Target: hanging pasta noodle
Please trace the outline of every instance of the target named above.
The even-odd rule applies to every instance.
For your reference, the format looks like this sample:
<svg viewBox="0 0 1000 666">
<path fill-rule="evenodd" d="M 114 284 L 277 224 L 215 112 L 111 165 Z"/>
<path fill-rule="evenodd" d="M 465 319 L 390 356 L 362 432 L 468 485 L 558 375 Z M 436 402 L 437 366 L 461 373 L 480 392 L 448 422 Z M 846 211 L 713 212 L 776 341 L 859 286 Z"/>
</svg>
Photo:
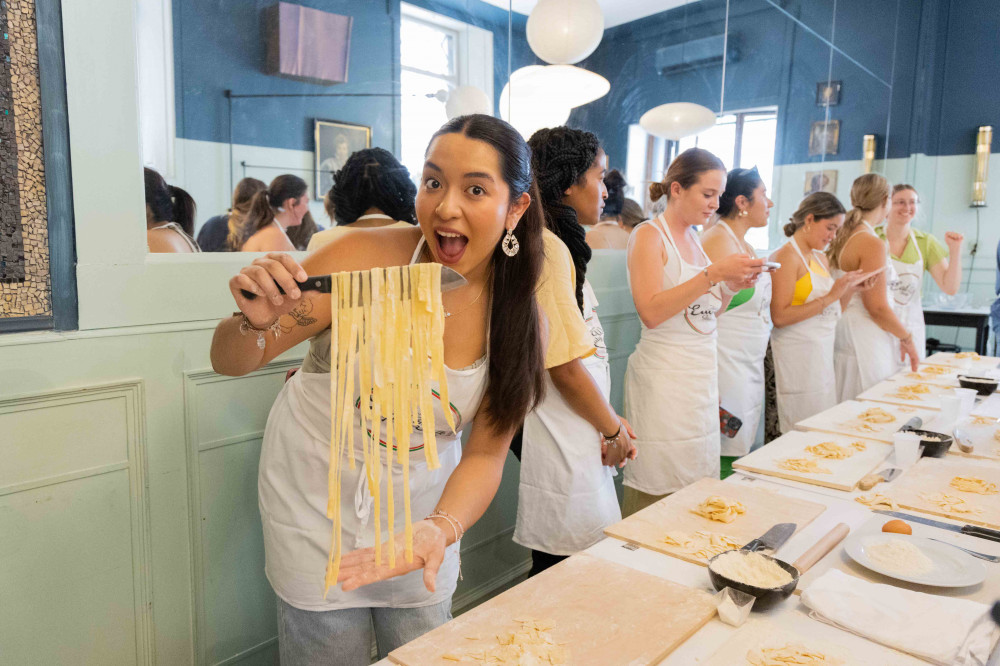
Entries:
<svg viewBox="0 0 1000 666">
<path fill-rule="evenodd" d="M 448 425 L 454 434 L 456 428 L 450 411 L 443 355 L 444 311 L 441 300 L 441 264 L 429 263 L 332 275 L 331 298 L 331 362 L 337 370 L 331 369 L 331 432 L 327 514 L 334 524 L 325 580 L 324 595 L 336 584 L 341 561 L 341 480 L 345 452 L 349 468 L 355 469 L 354 427 L 358 424 L 362 433 L 361 450 L 368 489 L 373 498 L 376 565 L 382 566 L 382 479 L 386 479 L 387 530 L 390 538 L 387 557 L 389 567 L 396 567 L 396 555 L 392 540 L 395 530 L 394 461 L 402 468 L 405 557 L 411 563 L 413 556 L 409 469 L 410 439 L 415 425 L 422 434 L 422 447 L 429 470 L 441 466 L 437 455 L 433 394 L 435 382 Z M 384 470 L 381 450 L 385 449 Z"/>
</svg>

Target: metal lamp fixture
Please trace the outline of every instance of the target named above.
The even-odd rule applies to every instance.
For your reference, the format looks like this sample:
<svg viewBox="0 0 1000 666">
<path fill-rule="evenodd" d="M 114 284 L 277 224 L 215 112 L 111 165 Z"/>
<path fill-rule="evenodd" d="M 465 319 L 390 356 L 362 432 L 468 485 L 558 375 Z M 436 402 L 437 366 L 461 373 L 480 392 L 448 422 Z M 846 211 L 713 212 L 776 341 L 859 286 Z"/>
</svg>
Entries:
<svg viewBox="0 0 1000 666">
<path fill-rule="evenodd" d="M 980 126 L 978 132 L 976 147 L 976 160 L 975 177 L 973 185 L 972 207 L 986 207 L 986 198 L 989 162 L 992 138 L 992 126 Z"/>
<path fill-rule="evenodd" d="M 867 174 L 872 172 L 872 167 L 876 152 L 876 138 L 874 134 L 867 134 L 863 136 L 863 173 Z"/>
</svg>

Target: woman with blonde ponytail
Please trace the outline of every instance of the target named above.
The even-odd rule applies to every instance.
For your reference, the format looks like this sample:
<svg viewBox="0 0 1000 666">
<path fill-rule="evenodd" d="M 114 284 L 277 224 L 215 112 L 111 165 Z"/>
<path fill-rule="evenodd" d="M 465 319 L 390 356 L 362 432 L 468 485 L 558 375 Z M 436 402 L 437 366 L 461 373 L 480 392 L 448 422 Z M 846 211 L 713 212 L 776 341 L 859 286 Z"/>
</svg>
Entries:
<svg viewBox="0 0 1000 666">
<path fill-rule="evenodd" d="M 642 453 L 624 469 L 625 496 L 623 514 L 628 515 L 705 476 L 720 476 L 719 402 L 717 352 L 717 320 L 738 291 L 755 286 L 764 262 L 743 249 L 712 263 L 692 227 L 704 224 L 718 209 L 728 176 L 721 160 L 704 149 L 692 148 L 681 153 L 670 165 L 663 182 L 650 186 L 651 199 L 668 198 L 666 210 L 654 219 L 637 226 L 628 243 L 627 265 L 631 292 L 642 326 L 640 341 L 628 361 L 625 385 L 625 412 L 637 435 L 636 445 Z"/>
<path fill-rule="evenodd" d="M 890 208 L 890 189 L 888 181 L 879 174 L 865 174 L 854 181 L 851 190 L 852 209 L 827 252 L 832 267 L 842 272 L 861 270 L 866 273 L 878 271 L 871 289 L 866 290 L 858 298 L 847 294 L 842 300 L 844 314 L 837 326 L 835 346 L 835 366 L 839 401 L 850 400 L 877 383 L 889 377 L 897 369 L 896 344 L 898 339 L 899 361 L 909 356 L 910 366 L 915 371 L 920 359 L 911 333 L 899 319 L 891 306 L 890 285 L 896 278 L 896 273 L 890 262 L 887 245 L 874 230 L 886 217 Z"/>
</svg>

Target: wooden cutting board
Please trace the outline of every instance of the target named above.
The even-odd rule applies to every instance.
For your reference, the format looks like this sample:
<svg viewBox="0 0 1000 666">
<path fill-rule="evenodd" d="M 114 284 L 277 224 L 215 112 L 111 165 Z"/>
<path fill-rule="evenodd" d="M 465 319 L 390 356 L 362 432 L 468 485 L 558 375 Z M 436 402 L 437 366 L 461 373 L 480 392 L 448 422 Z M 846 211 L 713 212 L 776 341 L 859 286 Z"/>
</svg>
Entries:
<svg viewBox="0 0 1000 666">
<path fill-rule="evenodd" d="M 995 368 L 1000 362 L 1000 358 L 996 357 L 982 356 L 969 352 L 965 354 L 973 354 L 960 359 L 955 352 L 937 352 L 924 359 L 924 363 L 935 365 L 944 365 L 962 368 L 970 365 L 970 370 L 983 367 L 990 368 Z"/>
<path fill-rule="evenodd" d="M 940 410 L 941 406 L 940 397 L 944 395 L 954 396 L 953 388 L 926 382 L 910 380 L 899 381 L 891 380 L 885 380 L 861 393 L 857 399 L 861 401 L 868 401 L 888 403 L 934 410 Z M 923 390 L 927 393 L 913 393 L 918 390 Z"/>
<path fill-rule="evenodd" d="M 582 666 L 605 666 L 609 664 L 656 664 L 713 617 L 716 605 L 712 593 L 691 588 L 602 559 L 582 554 L 566 560 L 390 653 L 390 661 L 407 666 L 445 666 L 457 663 L 480 663 L 470 656 L 498 646 L 498 636 L 505 637 L 518 630 L 524 620 L 543 622 L 550 639 L 567 650 L 564 663 Z"/>
<path fill-rule="evenodd" d="M 753 616 L 729 638 L 723 644 L 707 661 L 701 662 L 702 666 L 731 666 L 749 663 L 746 657 L 748 651 L 761 647 L 780 647 L 790 643 L 799 644 L 818 651 L 830 657 L 840 659 L 840 664 L 849 665 L 909 666 L 926 665 L 925 661 L 881 645 L 823 622 L 811 619 L 803 612 L 791 611 L 776 617 Z"/>
<path fill-rule="evenodd" d="M 1000 426 L 995 419 L 979 417 L 970 417 L 962 420 L 956 425 L 956 429 L 960 429 L 971 442 L 974 448 L 973 452 L 965 453 L 955 443 L 950 447 L 949 454 L 976 459 L 993 460 L 1000 460 Z"/>
<path fill-rule="evenodd" d="M 881 403 L 850 401 L 843 402 L 825 411 L 799 422 L 796 427 L 802 430 L 830 432 L 880 441 L 891 444 L 895 433 L 910 419 L 915 416 L 921 417 L 925 428 L 938 413 L 934 410 Z M 874 407 L 889 413 L 893 418 L 892 422 L 871 424 L 871 429 L 864 429 L 858 415 Z"/>
<path fill-rule="evenodd" d="M 986 495 L 959 491 L 948 485 L 955 476 L 973 476 L 995 483 L 1000 489 L 1000 463 L 974 460 L 949 456 L 944 458 L 922 458 L 899 478 L 880 491 L 896 501 L 901 507 L 933 515 L 945 516 L 953 519 L 1000 529 L 1000 494 Z M 977 514 L 950 512 L 925 499 L 920 495 L 942 493 L 962 498 L 982 511 Z"/>
<path fill-rule="evenodd" d="M 991 604 L 997 599 L 997 591 L 1000 587 L 1000 565 L 986 563 L 987 577 L 982 584 L 960 588 L 935 587 L 916 584 L 879 574 L 855 562 L 846 552 L 842 541 L 832 552 L 818 562 L 802 576 L 796 590 L 798 595 L 815 580 L 831 569 L 835 569 L 870 582 L 891 585 L 914 591 L 981 602 Z M 1000 543 L 964 535 L 908 520 L 914 536 L 932 538 L 988 554 L 1000 555 Z M 895 517 L 877 514 L 873 514 L 870 519 L 851 533 L 851 538 L 880 533 L 882 526 Z"/>
<path fill-rule="evenodd" d="M 771 476 L 847 491 L 852 491 L 863 477 L 880 466 L 892 452 L 892 446 L 882 442 L 855 437 L 815 431 L 791 431 L 734 462 L 734 468 Z M 851 452 L 849 457 L 841 459 L 821 458 L 807 452 L 806 447 L 815 445 L 829 441 Z M 818 465 L 830 473 L 813 473 L 788 470 L 777 466 L 780 461 L 789 458 L 804 458 L 816 461 Z M 865 449 L 859 452 L 851 445 L 858 441 Z"/>
<path fill-rule="evenodd" d="M 824 505 L 781 495 L 757 488 L 706 478 L 692 484 L 604 530 L 607 535 L 697 564 L 707 565 L 707 558 L 701 558 L 662 541 L 668 532 L 694 533 L 698 531 L 729 536 L 741 546 L 760 536 L 777 523 L 788 522 L 797 523 L 797 532 L 826 510 Z M 713 494 L 743 503 L 747 511 L 728 524 L 710 520 L 691 511 Z"/>
<path fill-rule="evenodd" d="M 889 377 L 892 381 L 911 382 L 916 381 L 947 386 L 953 388 L 959 388 L 958 375 L 964 372 L 952 366 L 921 363 L 915 373 L 906 368 Z"/>
</svg>

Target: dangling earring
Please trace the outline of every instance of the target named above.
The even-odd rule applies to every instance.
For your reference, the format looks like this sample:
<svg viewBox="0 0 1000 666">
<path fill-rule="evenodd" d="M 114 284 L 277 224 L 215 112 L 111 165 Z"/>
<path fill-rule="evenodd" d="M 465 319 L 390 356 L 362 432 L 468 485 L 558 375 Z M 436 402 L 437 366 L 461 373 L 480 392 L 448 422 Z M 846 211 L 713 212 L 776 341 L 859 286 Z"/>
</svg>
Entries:
<svg viewBox="0 0 1000 666">
<path fill-rule="evenodd" d="M 508 229 L 506 234 L 502 241 L 502 250 L 507 256 L 512 257 L 516 255 L 519 251 L 519 241 L 514 237 L 512 229 Z"/>
</svg>

